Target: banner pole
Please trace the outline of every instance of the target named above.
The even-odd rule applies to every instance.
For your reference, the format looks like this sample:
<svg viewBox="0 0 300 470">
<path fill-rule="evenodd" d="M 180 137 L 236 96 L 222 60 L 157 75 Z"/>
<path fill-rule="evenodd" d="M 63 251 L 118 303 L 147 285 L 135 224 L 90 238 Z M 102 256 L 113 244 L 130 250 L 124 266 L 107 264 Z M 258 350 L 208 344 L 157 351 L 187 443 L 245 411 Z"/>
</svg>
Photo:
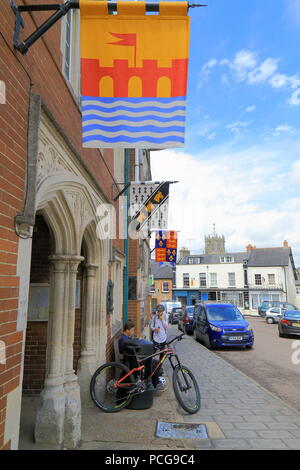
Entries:
<svg viewBox="0 0 300 470">
<path fill-rule="evenodd" d="M 126 197 L 125 198 L 126 202 L 125 213 L 125 232 L 124 249 L 125 255 L 124 278 L 124 286 L 123 290 L 124 294 L 124 303 L 123 301 L 124 309 L 124 322 L 128 322 L 128 314 L 129 280 L 129 237 L 128 239 L 129 231 L 129 203 L 130 205 L 129 196 L 130 170 L 130 150 L 125 148 L 125 182 L 127 186 L 125 193 Z"/>
</svg>

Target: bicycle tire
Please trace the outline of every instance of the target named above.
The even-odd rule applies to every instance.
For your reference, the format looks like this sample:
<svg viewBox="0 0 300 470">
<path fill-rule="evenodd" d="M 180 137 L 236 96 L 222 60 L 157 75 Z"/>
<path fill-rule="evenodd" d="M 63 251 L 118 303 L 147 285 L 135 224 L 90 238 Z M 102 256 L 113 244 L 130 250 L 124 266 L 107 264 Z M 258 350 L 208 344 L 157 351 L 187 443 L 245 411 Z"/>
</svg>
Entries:
<svg viewBox="0 0 300 470">
<path fill-rule="evenodd" d="M 201 396 L 198 384 L 193 374 L 187 367 L 178 365 L 174 368 L 172 380 L 175 396 L 180 405 L 184 410 L 190 414 L 194 414 L 198 412 L 201 406 Z M 189 406 L 187 399 L 187 395 L 183 398 L 182 394 L 189 392 L 183 388 L 186 387 L 186 383 L 185 379 L 189 381 L 190 389 L 188 390 L 194 390 L 195 398 Z M 182 375 L 182 377 L 179 376 Z"/>
<path fill-rule="evenodd" d="M 124 408 L 129 405 L 133 398 L 133 396 L 129 393 L 126 394 L 123 389 L 121 393 L 119 389 L 113 389 L 112 386 L 116 379 L 119 379 L 122 375 L 126 375 L 131 370 L 123 364 L 114 362 L 104 364 L 96 370 L 92 377 L 90 384 L 90 395 L 95 405 L 103 411 L 107 413 L 112 413 L 121 411 Z M 133 375 L 129 375 L 126 379 L 126 383 L 134 384 L 134 380 Z M 121 396 L 118 398 L 118 392 Z"/>
</svg>

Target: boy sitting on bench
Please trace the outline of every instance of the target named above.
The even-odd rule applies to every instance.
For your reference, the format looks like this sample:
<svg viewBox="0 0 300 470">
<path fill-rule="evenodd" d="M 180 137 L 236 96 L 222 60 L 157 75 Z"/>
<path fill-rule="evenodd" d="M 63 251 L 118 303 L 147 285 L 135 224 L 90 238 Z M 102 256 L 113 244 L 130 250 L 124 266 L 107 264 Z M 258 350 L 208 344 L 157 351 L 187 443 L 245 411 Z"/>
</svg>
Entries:
<svg viewBox="0 0 300 470">
<path fill-rule="evenodd" d="M 139 339 L 134 336 L 135 328 L 135 324 L 129 320 L 124 324 L 123 331 L 118 341 L 119 345 L 119 352 L 124 355 L 124 362 L 131 369 L 137 367 L 136 359 L 134 355 L 127 349 L 127 346 L 137 346 L 145 344 L 153 344 L 153 343 L 144 339 Z M 145 365 L 146 378 L 150 376 L 152 371 L 157 365 L 157 359 L 151 358 L 142 363 Z M 155 373 L 152 378 L 152 383 L 156 393 L 156 391 L 162 391 L 166 390 L 166 387 L 160 383 L 159 376 L 159 368 Z"/>
</svg>

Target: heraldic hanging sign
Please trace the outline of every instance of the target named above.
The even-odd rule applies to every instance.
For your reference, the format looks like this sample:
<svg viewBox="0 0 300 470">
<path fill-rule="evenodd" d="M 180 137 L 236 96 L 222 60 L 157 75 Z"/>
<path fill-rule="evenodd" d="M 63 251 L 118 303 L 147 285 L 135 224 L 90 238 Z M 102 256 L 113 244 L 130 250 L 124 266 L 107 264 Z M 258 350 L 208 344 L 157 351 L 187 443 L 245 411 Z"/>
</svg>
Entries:
<svg viewBox="0 0 300 470">
<path fill-rule="evenodd" d="M 109 14 L 108 1 L 80 0 L 81 18 L 81 54 L 83 141 L 83 147 L 163 148 L 180 147 L 184 146 L 189 42 L 189 29 L 188 2 L 159 2 L 159 14 L 152 15 L 146 14 L 146 3 L 142 1 L 118 1 L 116 14 Z"/>
</svg>

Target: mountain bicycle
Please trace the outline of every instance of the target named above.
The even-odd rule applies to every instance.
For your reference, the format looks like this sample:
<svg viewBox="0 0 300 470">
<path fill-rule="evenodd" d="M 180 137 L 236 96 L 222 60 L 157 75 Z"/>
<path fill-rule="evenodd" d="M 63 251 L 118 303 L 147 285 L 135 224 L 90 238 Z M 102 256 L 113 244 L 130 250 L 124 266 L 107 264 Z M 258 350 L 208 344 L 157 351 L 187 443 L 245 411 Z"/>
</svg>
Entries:
<svg viewBox="0 0 300 470">
<path fill-rule="evenodd" d="M 119 412 L 130 404 L 134 396 L 138 395 L 145 392 L 153 376 L 163 363 L 168 358 L 173 370 L 172 383 L 176 399 L 184 410 L 190 414 L 194 414 L 200 409 L 201 403 L 201 397 L 199 388 L 196 380 L 193 374 L 187 367 L 182 365 L 174 347 L 169 346 L 173 343 L 181 340 L 186 333 L 182 333 L 166 343 L 166 348 L 146 357 L 138 357 L 138 352 L 139 346 L 129 346 L 129 350 L 133 351 L 137 366 L 130 370 L 125 364 L 115 362 L 105 363 L 97 369 L 92 377 L 90 385 L 90 393 L 94 404 L 103 411 L 108 413 Z M 145 378 L 145 367 L 144 362 L 159 355 L 161 358 L 149 377 Z"/>
</svg>

